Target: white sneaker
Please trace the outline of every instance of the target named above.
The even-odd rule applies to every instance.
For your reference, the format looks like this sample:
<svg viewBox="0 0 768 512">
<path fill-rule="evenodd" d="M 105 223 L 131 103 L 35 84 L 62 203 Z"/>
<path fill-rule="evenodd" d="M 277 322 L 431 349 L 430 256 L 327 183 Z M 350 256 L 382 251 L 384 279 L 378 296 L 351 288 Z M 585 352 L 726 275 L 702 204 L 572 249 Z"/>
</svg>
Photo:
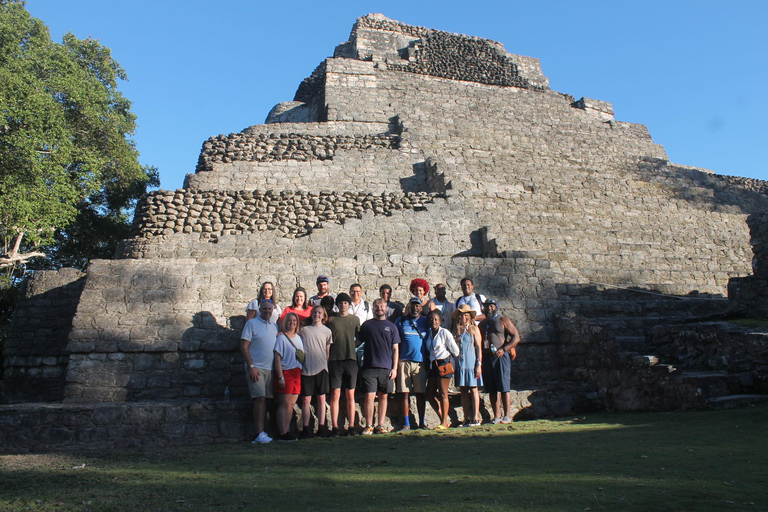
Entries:
<svg viewBox="0 0 768 512">
<path fill-rule="evenodd" d="M 252 442 L 254 444 L 266 444 L 272 441 L 272 438 L 267 435 L 266 432 L 262 431 Z"/>
</svg>

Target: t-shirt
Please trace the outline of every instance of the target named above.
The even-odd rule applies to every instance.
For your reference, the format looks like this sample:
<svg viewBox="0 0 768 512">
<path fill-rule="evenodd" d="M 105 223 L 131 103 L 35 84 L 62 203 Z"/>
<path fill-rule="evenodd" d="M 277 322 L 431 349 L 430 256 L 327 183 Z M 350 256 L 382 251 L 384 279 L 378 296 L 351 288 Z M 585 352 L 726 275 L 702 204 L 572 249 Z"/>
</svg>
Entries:
<svg viewBox="0 0 768 512">
<path fill-rule="evenodd" d="M 387 320 L 382 320 L 372 319 L 365 322 L 360 329 L 359 337 L 360 341 L 365 343 L 364 349 L 363 368 L 376 368 L 393 369 L 393 349 L 394 345 L 400 344 L 400 338 L 397 327 L 391 322 Z"/>
<path fill-rule="evenodd" d="M 312 309 L 311 307 L 306 308 L 303 310 L 298 310 L 291 306 L 287 306 L 283 311 L 279 319 L 279 327 L 282 328 L 283 321 L 286 315 L 291 312 L 295 313 L 299 318 L 299 327 L 305 322 L 303 321 L 310 317 Z"/>
<path fill-rule="evenodd" d="M 291 342 L 289 342 L 287 336 L 284 334 L 280 334 L 277 338 L 274 350 L 281 358 L 281 362 L 283 371 L 302 367 L 301 363 L 296 358 L 296 349 L 304 350 L 301 336 L 297 335 L 291 338 Z M 292 341 L 294 345 L 290 345 Z"/>
<path fill-rule="evenodd" d="M 304 349 L 306 353 L 306 358 L 302 370 L 302 375 L 316 375 L 324 370 L 328 370 L 326 351 L 326 347 L 333 344 L 332 334 L 329 328 L 325 325 L 315 326 L 310 325 L 301 328 L 300 332 L 304 345 Z"/>
<path fill-rule="evenodd" d="M 320 297 L 316 294 L 309 298 L 308 303 L 309 305 L 313 307 L 319 305 L 320 305 L 322 298 Z M 327 294 L 335 300 L 336 299 L 336 295 L 331 293 Z M 334 310 L 336 310 L 336 308 L 334 305 Z"/>
<path fill-rule="evenodd" d="M 428 323 L 425 317 L 421 316 L 414 320 L 408 317 L 399 317 L 395 323 L 399 332 L 401 343 L 399 348 L 400 352 L 399 356 L 400 360 L 408 361 L 423 362 L 426 354 L 426 346 L 424 342 L 428 328 Z"/>
<path fill-rule="evenodd" d="M 267 323 L 259 316 L 246 322 L 246 323 L 241 335 L 241 340 L 250 342 L 248 349 L 253 363 L 258 368 L 268 370 L 273 369 L 274 351 L 278 329 L 275 324 L 271 322 Z"/>
<path fill-rule="evenodd" d="M 366 321 L 373 318 L 373 314 L 371 304 L 366 301 L 361 300 L 359 304 L 357 305 L 350 303 L 349 312 L 354 315 L 357 316 L 360 321 L 361 325 Z"/>
<path fill-rule="evenodd" d="M 331 331 L 333 343 L 331 346 L 329 360 L 335 361 L 350 360 L 357 360 L 355 349 L 356 347 L 355 339 L 360 329 L 360 323 L 358 318 L 354 315 L 350 314 L 344 317 L 339 316 L 333 317 L 327 325 Z"/>
</svg>

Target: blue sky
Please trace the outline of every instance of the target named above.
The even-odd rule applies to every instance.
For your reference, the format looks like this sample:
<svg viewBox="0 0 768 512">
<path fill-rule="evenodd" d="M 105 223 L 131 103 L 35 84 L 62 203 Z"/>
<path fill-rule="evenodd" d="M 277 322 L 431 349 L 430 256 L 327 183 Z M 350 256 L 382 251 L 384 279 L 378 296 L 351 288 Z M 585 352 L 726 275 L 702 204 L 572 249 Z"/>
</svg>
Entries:
<svg viewBox="0 0 768 512">
<path fill-rule="evenodd" d="M 235 132 L 262 121 L 277 102 L 292 100 L 298 84 L 346 38 L 356 18 L 374 11 L 403 22 L 501 41 L 509 52 L 538 58 L 553 90 L 612 102 L 617 120 L 646 124 L 655 142 L 664 146 L 672 162 L 710 169 L 720 173 L 768 180 L 768 127 L 768 58 L 768 2 L 745 0 L 727 2 L 666 0 L 593 2 L 465 2 L 369 1 L 303 2 L 140 0 L 28 0 L 27 9 L 47 24 L 56 42 L 69 30 L 82 39 L 91 35 L 113 50 L 112 54 L 126 70 L 130 80 L 120 85 L 138 117 L 137 143 L 142 163 L 159 167 L 162 189 L 181 188 L 185 174 L 193 172 L 203 140 L 215 134 Z"/>
</svg>

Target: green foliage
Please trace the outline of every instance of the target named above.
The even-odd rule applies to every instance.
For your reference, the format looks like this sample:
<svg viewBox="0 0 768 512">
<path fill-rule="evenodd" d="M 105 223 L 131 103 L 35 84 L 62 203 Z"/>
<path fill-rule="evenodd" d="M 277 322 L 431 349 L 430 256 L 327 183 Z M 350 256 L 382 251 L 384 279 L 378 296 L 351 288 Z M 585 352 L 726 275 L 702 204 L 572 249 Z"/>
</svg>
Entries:
<svg viewBox="0 0 768 512">
<path fill-rule="evenodd" d="M 135 130 L 135 116 L 130 110 L 131 104 L 117 89 L 117 80 L 127 80 L 125 72 L 111 56 L 109 49 L 92 39 L 81 40 L 68 32 L 60 43 L 51 42 L 49 31 L 42 21 L 30 16 L 20 0 L 0 0 L 0 183 L 0 255 L 8 257 L 18 236 L 23 236 L 22 250 L 45 248 L 53 258 L 41 266 L 60 266 L 74 262 L 82 268 L 89 257 L 106 255 L 106 248 L 127 232 L 129 210 L 149 186 L 159 185 L 156 168 L 140 166 L 134 142 L 129 138 Z"/>
</svg>

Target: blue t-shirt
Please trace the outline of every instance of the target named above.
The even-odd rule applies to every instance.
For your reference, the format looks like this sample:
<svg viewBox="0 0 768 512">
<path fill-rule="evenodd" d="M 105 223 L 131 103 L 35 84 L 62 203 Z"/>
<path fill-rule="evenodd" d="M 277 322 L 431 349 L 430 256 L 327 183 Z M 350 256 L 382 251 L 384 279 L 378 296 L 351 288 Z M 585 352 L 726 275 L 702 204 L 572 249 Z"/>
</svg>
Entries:
<svg viewBox="0 0 768 512">
<path fill-rule="evenodd" d="M 421 316 L 415 320 L 408 317 L 401 317 L 397 319 L 395 323 L 398 329 L 401 341 L 399 359 L 405 361 L 424 362 L 427 351 L 424 341 L 426 339 L 428 328 L 428 322 L 425 316 Z"/>
<path fill-rule="evenodd" d="M 365 343 L 363 368 L 374 368 L 393 369 L 393 347 L 401 342 L 396 325 L 388 320 L 382 320 L 372 319 L 364 322 L 358 335 L 358 339 Z"/>
</svg>

